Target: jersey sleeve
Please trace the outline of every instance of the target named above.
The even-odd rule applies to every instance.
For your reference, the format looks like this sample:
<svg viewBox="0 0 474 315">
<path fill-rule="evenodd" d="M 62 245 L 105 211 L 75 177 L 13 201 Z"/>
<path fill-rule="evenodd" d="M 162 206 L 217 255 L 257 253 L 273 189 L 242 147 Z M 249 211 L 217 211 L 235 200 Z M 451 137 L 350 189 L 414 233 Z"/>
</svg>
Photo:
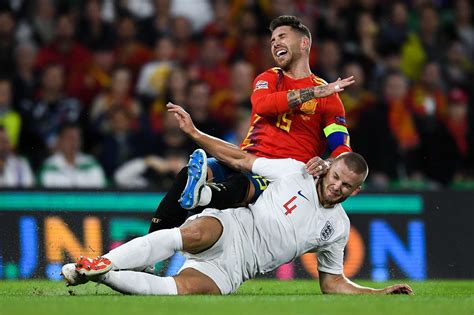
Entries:
<svg viewBox="0 0 474 315">
<path fill-rule="evenodd" d="M 305 172 L 303 163 L 292 159 L 275 159 L 259 158 L 254 161 L 252 168 L 252 172 L 256 174 L 264 177 L 270 181 L 274 181 L 278 179 L 287 177 L 288 175 L 295 174 L 302 174 Z"/>
<path fill-rule="evenodd" d="M 350 138 L 346 123 L 344 106 L 337 93 L 326 98 L 325 109 L 323 119 L 323 130 L 326 137 L 329 149 L 331 152 L 331 157 L 335 157 L 344 152 L 351 152 L 352 150 L 350 146 Z"/>
<path fill-rule="evenodd" d="M 279 74 L 278 70 L 269 70 L 257 76 L 253 84 L 253 91 L 251 97 L 252 108 L 255 113 L 261 116 L 277 115 L 288 111 L 287 91 L 278 91 L 277 88 Z"/>
<path fill-rule="evenodd" d="M 336 241 L 326 246 L 321 247 L 317 252 L 318 270 L 324 272 L 332 274 L 342 274 L 343 272 L 344 251 L 347 241 L 347 237 L 342 237 Z"/>
</svg>

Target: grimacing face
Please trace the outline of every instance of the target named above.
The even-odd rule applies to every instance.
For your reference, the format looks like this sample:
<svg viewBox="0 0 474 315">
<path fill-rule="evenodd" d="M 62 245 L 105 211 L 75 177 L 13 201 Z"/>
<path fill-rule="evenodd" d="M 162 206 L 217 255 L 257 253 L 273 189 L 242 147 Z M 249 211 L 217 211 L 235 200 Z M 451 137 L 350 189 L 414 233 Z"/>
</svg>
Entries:
<svg viewBox="0 0 474 315">
<path fill-rule="evenodd" d="M 344 201 L 349 197 L 356 194 L 360 191 L 360 187 L 364 180 L 364 175 L 360 174 L 357 174 L 349 169 L 343 160 L 336 160 L 331 166 L 327 173 L 318 184 L 320 203 L 324 206 L 333 206 Z"/>
<path fill-rule="evenodd" d="M 302 56 L 301 49 L 302 42 L 305 37 L 300 34 L 289 26 L 280 26 L 275 29 L 272 33 L 271 42 L 271 47 L 272 55 L 277 65 L 284 70 L 288 70 L 292 64 Z"/>
</svg>

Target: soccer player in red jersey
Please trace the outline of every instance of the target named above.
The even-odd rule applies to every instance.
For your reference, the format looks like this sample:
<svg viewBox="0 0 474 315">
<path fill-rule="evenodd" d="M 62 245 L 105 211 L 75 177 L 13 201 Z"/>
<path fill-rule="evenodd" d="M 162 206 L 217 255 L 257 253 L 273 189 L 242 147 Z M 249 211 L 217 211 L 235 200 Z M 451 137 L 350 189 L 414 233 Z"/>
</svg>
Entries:
<svg viewBox="0 0 474 315">
<path fill-rule="evenodd" d="M 252 115 L 248 134 L 241 145 L 241 149 L 260 157 L 275 158 L 291 158 L 307 163 L 307 171 L 313 175 L 322 175 L 330 164 L 320 158 L 328 147 L 332 157 L 351 150 L 349 144 L 349 136 L 345 123 L 345 115 L 343 105 L 337 94 L 354 81 L 352 77 L 328 84 L 322 79 L 311 73 L 309 62 L 309 54 L 312 41 L 310 31 L 295 16 L 280 16 L 270 23 L 272 54 L 278 66 L 258 75 L 254 82 L 254 91 L 251 98 L 252 104 Z M 265 188 L 267 184 L 265 179 L 251 174 L 239 174 L 213 159 L 208 159 L 208 169 L 196 164 L 194 171 L 190 166 L 178 174 L 175 184 L 162 201 L 152 221 L 150 232 L 160 229 L 174 227 L 183 223 L 187 215 L 186 209 L 191 209 L 195 212 L 202 211 L 204 205 L 215 208 L 227 208 L 255 201 Z M 202 197 L 195 189 L 197 182 L 212 178 L 216 184 L 211 192 L 207 191 Z M 177 200 L 176 193 L 184 190 L 180 204 L 176 206 Z"/>
<path fill-rule="evenodd" d="M 248 135 L 241 145 L 242 149 L 258 156 L 274 158 L 285 158 L 290 157 L 305 163 L 315 156 L 322 156 L 326 149 L 327 144 L 333 158 L 343 152 L 351 151 L 349 144 L 349 136 L 345 123 L 345 113 L 343 105 L 337 93 L 345 86 L 353 82 L 352 78 L 338 81 L 328 85 L 324 80 L 311 73 L 309 62 L 309 55 L 311 44 L 311 35 L 308 29 L 294 16 L 281 16 L 271 21 L 270 28 L 272 32 L 271 43 L 272 53 L 275 61 L 279 67 L 270 69 L 258 75 L 254 81 L 254 90 L 251 97 L 252 107 L 251 126 Z"/>
<path fill-rule="evenodd" d="M 334 94 L 323 98 L 315 98 L 317 94 L 317 88 L 327 88 L 327 83 L 313 74 L 302 77 L 291 77 L 281 68 L 273 68 L 261 74 L 255 79 L 252 97 L 252 113 L 250 130 L 247 136 L 241 144 L 241 149 L 258 156 L 276 158 L 290 157 L 305 163 L 313 157 L 323 155 L 328 144 L 332 158 L 343 152 L 351 151 L 349 144 L 349 136 L 345 123 L 345 114 L 343 105 L 338 95 Z"/>
</svg>

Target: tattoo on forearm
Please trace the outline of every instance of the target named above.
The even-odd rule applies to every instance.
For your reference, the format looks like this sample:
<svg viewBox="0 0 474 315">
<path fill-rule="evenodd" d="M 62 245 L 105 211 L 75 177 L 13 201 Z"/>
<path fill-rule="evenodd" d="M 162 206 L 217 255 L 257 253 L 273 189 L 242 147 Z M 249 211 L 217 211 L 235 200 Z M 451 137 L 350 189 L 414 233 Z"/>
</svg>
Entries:
<svg viewBox="0 0 474 315">
<path fill-rule="evenodd" d="M 301 102 L 302 104 L 314 98 L 315 97 L 314 93 L 314 89 L 311 87 L 309 88 L 305 88 L 300 90 L 300 94 Z"/>
<path fill-rule="evenodd" d="M 291 90 L 287 92 L 288 107 L 291 109 L 295 108 L 296 107 L 301 104 L 299 95 L 299 91 Z"/>
<path fill-rule="evenodd" d="M 322 86 L 324 85 L 316 87 L 314 94 L 315 94 L 315 97 L 320 97 L 321 93 L 322 94 L 324 95 L 327 91 L 327 86 Z"/>
<path fill-rule="evenodd" d="M 293 109 L 302 104 L 314 98 L 315 98 L 315 92 L 313 87 L 309 87 L 311 88 L 305 88 L 298 90 L 291 90 L 287 92 L 288 108 Z"/>
</svg>

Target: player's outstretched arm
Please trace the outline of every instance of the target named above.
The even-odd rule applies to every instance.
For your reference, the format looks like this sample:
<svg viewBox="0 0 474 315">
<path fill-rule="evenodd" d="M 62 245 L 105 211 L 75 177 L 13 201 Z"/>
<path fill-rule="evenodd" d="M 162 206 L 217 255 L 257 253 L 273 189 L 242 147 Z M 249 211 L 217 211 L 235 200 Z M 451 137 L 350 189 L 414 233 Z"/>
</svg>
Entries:
<svg viewBox="0 0 474 315">
<path fill-rule="evenodd" d="M 316 98 L 323 98 L 331 95 L 332 94 L 344 91 L 344 88 L 354 83 L 355 81 L 353 76 L 347 78 L 341 79 L 340 78 L 334 82 L 325 85 L 309 87 L 295 90 L 283 91 L 276 91 L 276 87 L 269 88 L 269 84 L 277 84 L 274 82 L 269 82 L 265 76 L 261 76 L 261 80 L 257 81 L 254 91 L 251 96 L 252 108 L 255 113 L 261 116 L 275 115 L 284 113 L 296 108 L 306 102 Z"/>
<path fill-rule="evenodd" d="M 361 286 L 351 281 L 342 274 L 340 275 L 336 275 L 323 272 L 319 271 L 319 278 L 321 291 L 325 294 L 405 294 L 410 295 L 414 294 L 412 289 L 409 285 L 405 284 L 398 284 L 394 285 L 381 289 L 376 289 L 368 287 Z"/>
<path fill-rule="evenodd" d="M 223 162 L 231 167 L 240 171 L 251 171 L 253 163 L 257 157 L 242 150 L 237 146 L 202 132 L 195 127 L 189 114 L 180 106 L 168 102 L 167 107 L 169 112 L 174 114 L 179 123 L 180 129 L 189 136 L 189 137 L 206 151 L 217 159 Z"/>
<path fill-rule="evenodd" d="M 354 83 L 355 81 L 353 76 L 343 79 L 339 78 L 334 82 L 330 83 L 326 85 L 322 85 L 314 87 L 310 87 L 297 90 L 291 90 L 287 92 L 288 108 L 293 109 L 310 100 L 316 98 L 321 98 L 329 96 L 332 94 L 344 91 L 344 88 Z"/>
<path fill-rule="evenodd" d="M 350 76 L 344 79 L 338 78 L 336 81 L 329 83 L 326 85 L 319 86 L 315 87 L 315 98 L 321 98 L 326 97 L 335 93 L 338 93 L 344 91 L 344 88 L 351 85 L 356 82 L 355 81 L 354 76 Z"/>
</svg>

